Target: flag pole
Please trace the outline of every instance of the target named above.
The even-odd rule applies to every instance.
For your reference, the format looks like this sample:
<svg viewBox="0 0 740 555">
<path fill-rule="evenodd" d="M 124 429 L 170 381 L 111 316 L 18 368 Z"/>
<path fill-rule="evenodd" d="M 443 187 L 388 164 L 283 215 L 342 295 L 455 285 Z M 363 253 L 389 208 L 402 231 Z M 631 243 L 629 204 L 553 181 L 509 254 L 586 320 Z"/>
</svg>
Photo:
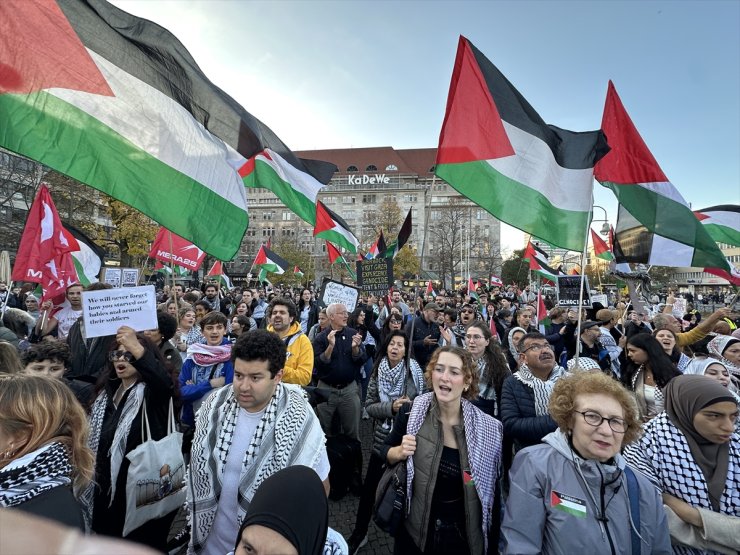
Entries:
<svg viewBox="0 0 740 555">
<path fill-rule="evenodd" d="M 587 225 L 585 233 L 585 238 L 583 251 L 581 257 L 581 272 L 579 290 L 578 314 L 576 334 L 576 347 L 574 369 L 578 369 L 581 348 L 580 337 L 580 331 L 583 311 L 582 309 L 584 288 L 586 259 L 588 246 L 590 228 L 593 211 L 593 185 L 592 183 L 591 196 L 587 221 Z"/>
<path fill-rule="evenodd" d="M 172 232 L 169 230 L 167 230 L 169 239 L 169 246 L 170 256 L 169 263 L 171 272 L 172 290 L 172 295 L 176 309 L 176 312 L 179 316 L 179 309 L 180 309 L 176 293 L 176 287 L 174 266 L 172 261 L 173 259 L 173 247 Z"/>
</svg>

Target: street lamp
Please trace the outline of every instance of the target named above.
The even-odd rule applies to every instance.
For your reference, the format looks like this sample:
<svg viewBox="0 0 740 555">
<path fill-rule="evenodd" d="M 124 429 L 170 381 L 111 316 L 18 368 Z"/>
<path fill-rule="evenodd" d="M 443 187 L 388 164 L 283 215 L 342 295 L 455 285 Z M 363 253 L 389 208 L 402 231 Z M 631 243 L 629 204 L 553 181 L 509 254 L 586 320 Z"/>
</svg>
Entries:
<svg viewBox="0 0 740 555">
<path fill-rule="evenodd" d="M 602 228 L 599 233 L 602 235 L 608 235 L 610 231 L 610 226 L 608 222 L 608 216 L 606 210 L 602 207 L 598 205 L 595 205 L 592 207 L 601 209 L 604 213 L 604 219 L 592 219 L 591 223 L 598 222 L 603 222 Z"/>
</svg>

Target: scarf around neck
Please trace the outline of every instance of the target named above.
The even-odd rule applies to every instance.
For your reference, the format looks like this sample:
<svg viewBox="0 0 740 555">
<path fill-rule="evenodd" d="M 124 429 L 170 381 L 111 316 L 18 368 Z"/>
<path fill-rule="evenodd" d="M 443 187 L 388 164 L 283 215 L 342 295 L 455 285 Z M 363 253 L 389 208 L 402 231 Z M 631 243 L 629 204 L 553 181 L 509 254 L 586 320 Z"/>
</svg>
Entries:
<svg viewBox="0 0 740 555">
<path fill-rule="evenodd" d="M 381 401 L 385 402 L 394 401 L 405 394 L 405 387 L 406 377 L 408 373 L 406 369 L 405 359 L 403 359 L 391 369 L 387 356 L 384 356 L 379 364 L 377 376 L 379 397 Z M 418 394 L 425 390 L 423 372 L 415 359 L 410 358 L 410 372 Z"/>
<path fill-rule="evenodd" d="M 513 374 L 515 378 L 533 390 L 535 403 L 535 412 L 537 416 L 549 415 L 549 411 L 548 407 L 550 396 L 557 380 L 567 372 L 560 365 L 555 365 L 547 380 L 544 381 L 536 377 L 530 370 L 526 364 L 521 364 L 518 371 Z"/>
<path fill-rule="evenodd" d="M 232 345 L 229 343 L 214 346 L 203 343 L 195 343 L 187 347 L 187 358 L 192 360 L 199 366 L 209 366 L 220 363 L 224 363 L 230 360 L 231 354 L 231 349 Z"/>
<path fill-rule="evenodd" d="M 464 433 L 470 468 L 471 479 L 464 481 L 466 485 L 473 484 L 480 500 L 482 509 L 482 530 L 485 547 L 484 551 L 488 550 L 488 532 L 492 522 L 492 511 L 494 499 L 494 486 L 499 476 L 503 436 L 503 427 L 499 421 L 485 414 L 465 399 L 461 399 Z M 418 433 L 427 417 L 433 402 L 437 404 L 434 391 L 420 395 L 415 398 L 408 420 L 406 433 L 414 436 Z M 407 515 L 411 506 L 414 472 L 413 456 L 407 459 Z"/>
<path fill-rule="evenodd" d="M 324 449 L 325 436 L 301 386 L 279 383 L 258 425 L 243 457 L 239 485 L 237 521 L 242 522 L 257 489 L 266 478 L 285 467 L 299 464 L 315 468 Z M 224 387 L 209 396 L 199 410 L 192 447 L 187 504 L 190 515 L 191 535 L 188 554 L 201 553 L 213 524 L 223 486 L 222 481 L 228 455 L 237 425 L 240 408 L 232 387 Z"/>
<path fill-rule="evenodd" d="M 684 375 L 675 378 L 666 385 L 664 393 L 665 399 L 665 411 L 672 423 L 683 433 L 689 446 L 691 454 L 705 477 L 711 503 L 714 511 L 719 511 L 720 501 L 726 482 L 729 464 L 729 443 L 718 444 L 708 441 L 694 427 L 693 419 L 698 412 L 709 405 L 726 401 L 737 403 L 729 390 L 717 382 L 702 376 Z"/>
<path fill-rule="evenodd" d="M 59 486 L 71 486 L 72 482 L 71 476 L 73 469 L 65 446 L 59 442 L 53 442 L 43 446 L 38 449 L 10 462 L 0 472 L 0 507 L 15 507 L 31 500 L 43 493 Z"/>
</svg>

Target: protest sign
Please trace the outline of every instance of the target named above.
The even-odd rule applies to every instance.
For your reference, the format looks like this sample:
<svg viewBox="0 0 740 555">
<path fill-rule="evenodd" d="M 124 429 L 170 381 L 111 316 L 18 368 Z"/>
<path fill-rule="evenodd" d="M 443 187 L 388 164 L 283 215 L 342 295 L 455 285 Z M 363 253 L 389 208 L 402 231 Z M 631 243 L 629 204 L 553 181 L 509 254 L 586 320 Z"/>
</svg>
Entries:
<svg viewBox="0 0 740 555">
<path fill-rule="evenodd" d="M 676 297 L 673 302 L 672 313 L 677 319 L 681 320 L 687 312 L 687 300 L 684 298 Z"/>
<path fill-rule="evenodd" d="M 591 297 L 591 301 L 593 304 L 598 303 L 599 303 L 604 307 L 608 307 L 609 305 L 608 300 L 608 296 L 605 294 L 596 294 Z"/>
<path fill-rule="evenodd" d="M 119 327 L 126 325 L 137 331 L 141 331 L 158 328 L 156 312 L 156 294 L 153 286 L 141 286 L 116 289 L 108 289 L 83 292 L 82 299 L 86 338 L 114 335 Z"/>
<path fill-rule="evenodd" d="M 103 282 L 111 285 L 115 288 L 121 287 L 122 277 L 122 272 L 121 268 L 104 268 Z"/>
<path fill-rule="evenodd" d="M 363 292 L 379 296 L 385 296 L 393 283 L 393 259 L 382 257 L 373 259 L 358 261 L 356 262 L 357 272 L 357 282 Z"/>
<path fill-rule="evenodd" d="M 133 287 L 138 285 L 139 277 L 139 269 L 135 268 L 122 268 L 122 274 L 121 287 Z"/>
<path fill-rule="evenodd" d="M 357 304 L 359 296 L 359 289 L 324 277 L 321 287 L 318 301 L 321 306 L 325 307 L 333 303 L 338 303 L 342 304 L 347 308 L 348 312 L 352 312 L 355 308 Z"/>
<path fill-rule="evenodd" d="M 581 279 L 585 280 L 583 288 L 583 299 L 581 307 L 592 308 L 588 279 L 586 276 L 557 276 L 557 292 L 558 306 L 567 308 L 572 307 L 578 307 L 580 295 Z"/>
</svg>

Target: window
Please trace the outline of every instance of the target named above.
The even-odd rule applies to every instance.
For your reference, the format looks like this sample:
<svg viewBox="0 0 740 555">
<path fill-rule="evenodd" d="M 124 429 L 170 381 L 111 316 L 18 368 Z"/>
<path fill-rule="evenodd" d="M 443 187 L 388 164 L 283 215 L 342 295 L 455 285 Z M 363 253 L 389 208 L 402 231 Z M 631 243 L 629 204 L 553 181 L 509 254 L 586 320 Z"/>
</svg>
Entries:
<svg viewBox="0 0 740 555">
<path fill-rule="evenodd" d="M 390 165 L 386 166 L 385 171 L 398 171 L 398 167 L 397 166 L 393 164 L 388 164 Z"/>
<path fill-rule="evenodd" d="M 358 168 L 356 166 L 352 165 L 350 165 L 347 169 L 346 171 L 349 172 L 358 172 Z"/>
<path fill-rule="evenodd" d="M 356 199 L 355 198 L 354 196 L 343 196 L 342 199 L 342 203 L 345 204 L 354 204 Z"/>
<path fill-rule="evenodd" d="M 403 195 L 403 201 L 406 202 L 416 202 L 417 200 L 417 195 L 408 194 L 404 194 L 406 195 Z"/>
<path fill-rule="evenodd" d="M 292 212 L 288 211 L 283 211 L 282 214 L 282 220 L 284 221 L 288 221 L 292 220 Z"/>
<path fill-rule="evenodd" d="M 441 212 L 438 210 L 432 210 L 430 216 L 431 214 L 431 218 L 433 221 L 437 221 L 441 219 Z"/>
<path fill-rule="evenodd" d="M 369 172 L 373 171 L 377 171 L 377 167 L 374 165 L 372 164 L 367 166 L 365 171 Z"/>
<path fill-rule="evenodd" d="M 374 194 L 364 194 L 362 198 L 362 202 L 365 203 L 375 203 L 376 201 L 376 195 Z"/>
<path fill-rule="evenodd" d="M 482 220 L 485 216 L 485 214 L 484 210 L 480 209 L 477 209 L 476 212 L 476 220 Z"/>
</svg>

